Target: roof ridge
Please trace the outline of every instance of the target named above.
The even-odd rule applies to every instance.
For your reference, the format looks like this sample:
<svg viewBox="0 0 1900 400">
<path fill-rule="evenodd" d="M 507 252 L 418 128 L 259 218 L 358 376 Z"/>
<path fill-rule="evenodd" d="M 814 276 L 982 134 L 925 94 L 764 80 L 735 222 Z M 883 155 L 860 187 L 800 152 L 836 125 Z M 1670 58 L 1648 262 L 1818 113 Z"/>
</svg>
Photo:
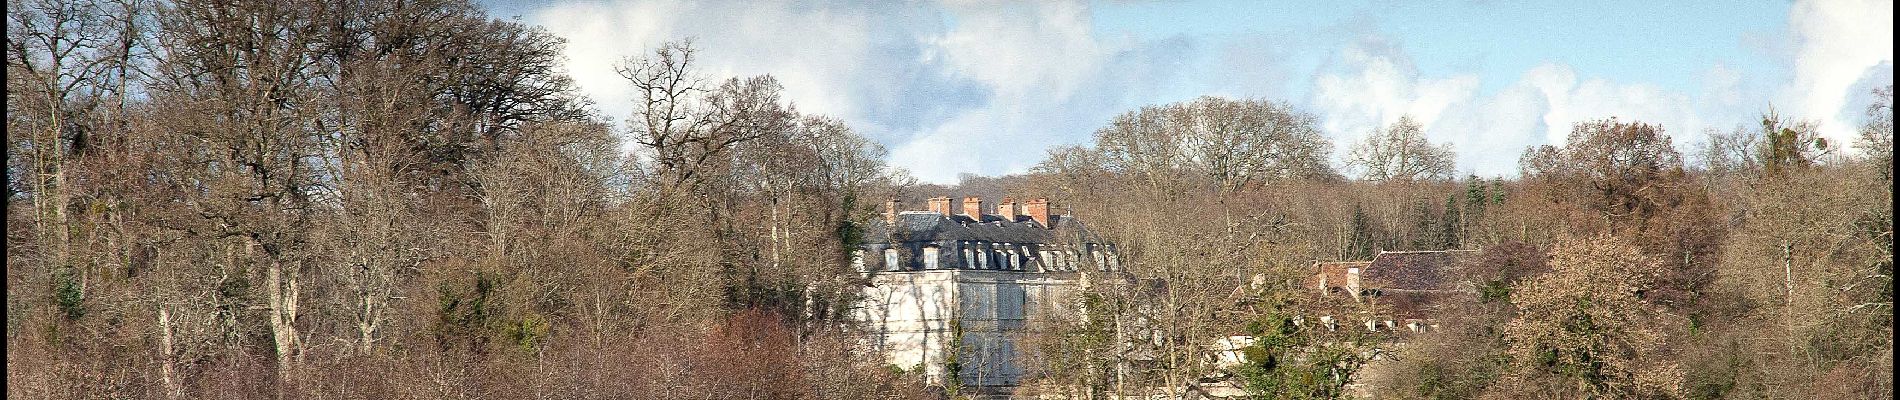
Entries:
<svg viewBox="0 0 1900 400">
<path fill-rule="evenodd" d="M 1446 250 L 1404 250 L 1400 251 L 1386 250 L 1381 250 L 1380 254 L 1392 253 L 1397 254 L 1431 253 L 1458 252 L 1475 252 L 1481 250 L 1475 249 L 1448 249 Z"/>
</svg>

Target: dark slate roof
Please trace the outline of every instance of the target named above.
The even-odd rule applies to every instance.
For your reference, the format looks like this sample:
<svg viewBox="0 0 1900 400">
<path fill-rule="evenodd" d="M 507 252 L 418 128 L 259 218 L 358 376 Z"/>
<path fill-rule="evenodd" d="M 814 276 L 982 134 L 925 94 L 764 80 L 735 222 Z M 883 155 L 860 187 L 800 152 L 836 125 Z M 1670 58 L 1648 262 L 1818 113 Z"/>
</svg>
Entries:
<svg viewBox="0 0 1900 400">
<path fill-rule="evenodd" d="M 1451 269 L 1461 257 L 1476 254 L 1476 250 L 1450 250 L 1446 251 L 1382 251 L 1362 272 L 1363 286 L 1373 288 L 1412 290 L 1442 290 L 1451 289 Z"/>
<path fill-rule="evenodd" d="M 927 211 L 904 211 L 897 215 L 894 230 L 881 219 L 875 220 L 868 226 L 865 232 L 869 242 L 878 243 L 930 241 L 983 241 L 999 243 L 1052 243 L 1061 238 L 1079 237 L 1088 238 L 1082 242 L 1098 242 L 1077 220 L 1065 215 L 1052 215 L 1051 220 L 1057 229 L 1046 229 L 1039 223 L 1027 217 L 1020 218 L 1016 221 L 1009 221 L 999 215 L 981 215 L 981 222 L 966 215 L 953 215 L 949 216 Z"/>
<path fill-rule="evenodd" d="M 1399 290 L 1382 290 L 1379 296 L 1372 297 L 1372 301 L 1384 306 L 1385 313 L 1393 318 L 1404 319 L 1424 319 L 1436 316 L 1440 295 L 1430 292 Z"/>
</svg>

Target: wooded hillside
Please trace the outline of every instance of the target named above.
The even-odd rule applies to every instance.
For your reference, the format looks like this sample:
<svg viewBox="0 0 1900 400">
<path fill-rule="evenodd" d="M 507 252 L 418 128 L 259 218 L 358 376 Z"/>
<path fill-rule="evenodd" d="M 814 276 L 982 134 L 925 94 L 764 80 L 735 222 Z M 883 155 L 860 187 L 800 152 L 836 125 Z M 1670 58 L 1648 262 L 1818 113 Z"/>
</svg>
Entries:
<svg viewBox="0 0 1900 400">
<path fill-rule="evenodd" d="M 1312 115 L 1270 100 L 1207 97 L 1145 107 L 1104 122 L 1089 146 L 1055 148 L 1028 174 L 967 178 L 958 186 L 925 185 L 886 164 L 885 150 L 838 119 L 799 111 L 772 76 L 716 77 L 697 67 L 692 42 L 670 43 L 616 65 L 636 97 L 634 110 L 598 110 L 561 68 L 562 40 L 538 28 L 491 18 L 466 1 L 9 0 L 7 44 L 7 369 L 9 398 L 925 398 L 943 392 L 859 345 L 863 326 L 847 318 L 865 280 L 850 260 L 885 200 L 964 195 L 1046 197 L 1119 246 L 1131 286 L 1098 285 L 1078 298 L 1095 317 L 1055 318 L 1036 328 L 1024 355 L 1038 378 L 1024 392 L 1093 396 L 1186 386 L 1214 372 L 1233 374 L 1261 398 L 1338 398 L 1352 382 L 1398 398 L 1890 398 L 1892 394 L 1892 92 L 1883 89 L 1854 143 L 1826 142 L 1803 117 L 1766 112 L 1733 132 L 1681 132 L 1609 115 L 1576 125 L 1566 144 L 1525 149 L 1515 178 L 1456 177 L 1454 146 L 1427 142 L 1410 118 L 1383 129 L 1333 163 L 1332 144 Z M 1483 249 L 1456 277 L 1470 288 L 1438 317 L 1447 328 L 1412 338 L 1386 374 L 1358 375 L 1371 348 L 1392 349 L 1393 336 L 1325 334 L 1288 321 L 1350 306 L 1300 287 L 1314 261 L 1365 260 L 1382 250 Z M 1260 337 L 1245 365 L 1222 371 L 1201 360 L 1208 340 L 1240 333 Z M 1153 358 L 1126 372 L 1129 355 L 1112 337 L 1152 337 Z M 1675 149 L 1672 137 L 1707 136 L 1701 149 Z M 1102 323 L 1118 317 L 1150 321 L 1139 328 Z"/>
</svg>

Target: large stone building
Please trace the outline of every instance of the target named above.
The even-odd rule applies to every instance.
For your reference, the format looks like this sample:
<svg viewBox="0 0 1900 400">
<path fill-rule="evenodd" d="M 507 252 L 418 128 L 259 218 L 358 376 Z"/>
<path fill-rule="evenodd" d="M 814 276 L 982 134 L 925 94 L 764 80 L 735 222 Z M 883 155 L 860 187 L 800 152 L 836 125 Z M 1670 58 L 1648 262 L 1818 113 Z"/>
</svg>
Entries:
<svg viewBox="0 0 1900 400">
<path fill-rule="evenodd" d="M 867 323 L 872 336 L 866 342 L 886 355 L 889 364 L 908 369 L 921 368 L 929 384 L 942 385 L 953 379 L 976 392 L 1000 393 L 1022 383 L 1025 373 L 1020 357 L 1024 330 L 1038 314 L 1074 312 L 1066 299 L 1088 273 L 1119 270 L 1116 248 L 1091 235 L 1080 221 L 1068 215 L 1051 214 L 1047 199 L 1035 199 L 1019 204 L 1008 197 L 987 213 L 980 198 L 966 198 L 954 209 L 948 197 L 931 198 L 926 211 L 900 211 L 896 201 L 888 202 L 882 224 L 872 224 L 866 235 L 868 243 L 858 250 L 855 264 L 870 278 L 856 316 Z"/>
</svg>

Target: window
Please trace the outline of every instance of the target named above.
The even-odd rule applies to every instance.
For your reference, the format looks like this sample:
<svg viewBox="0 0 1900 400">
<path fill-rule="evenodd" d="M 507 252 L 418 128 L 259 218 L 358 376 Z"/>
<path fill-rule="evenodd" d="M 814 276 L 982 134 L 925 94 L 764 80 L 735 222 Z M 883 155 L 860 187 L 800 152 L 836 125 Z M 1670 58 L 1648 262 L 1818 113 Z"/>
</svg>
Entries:
<svg viewBox="0 0 1900 400">
<path fill-rule="evenodd" d="M 988 269 L 989 253 L 983 244 L 979 243 L 976 244 L 977 262 L 977 269 Z"/>
<path fill-rule="evenodd" d="M 938 262 L 939 260 L 939 248 L 935 246 L 928 246 L 924 248 L 924 269 L 929 270 L 934 270 L 939 268 Z"/>
<path fill-rule="evenodd" d="M 976 265 L 974 249 L 974 244 L 969 242 L 964 242 L 962 245 L 962 264 L 965 269 L 974 269 Z"/>
<path fill-rule="evenodd" d="M 1026 291 L 1024 286 L 1019 284 L 1005 284 L 997 286 L 996 301 L 996 318 L 1000 320 L 1024 320 L 1026 313 Z"/>
<path fill-rule="evenodd" d="M 885 249 L 885 270 L 896 271 L 903 270 L 902 266 L 899 263 L 899 251 L 894 248 Z"/>
<path fill-rule="evenodd" d="M 853 251 L 851 261 L 856 270 L 860 272 L 868 272 L 865 265 L 864 258 L 864 250 L 861 249 Z"/>
<path fill-rule="evenodd" d="M 1006 246 L 1005 252 L 1003 256 L 1004 261 L 1002 264 L 1002 269 L 1011 270 L 1018 270 L 1019 265 L 1019 261 L 1017 257 L 1017 252 L 1013 246 Z"/>
</svg>

